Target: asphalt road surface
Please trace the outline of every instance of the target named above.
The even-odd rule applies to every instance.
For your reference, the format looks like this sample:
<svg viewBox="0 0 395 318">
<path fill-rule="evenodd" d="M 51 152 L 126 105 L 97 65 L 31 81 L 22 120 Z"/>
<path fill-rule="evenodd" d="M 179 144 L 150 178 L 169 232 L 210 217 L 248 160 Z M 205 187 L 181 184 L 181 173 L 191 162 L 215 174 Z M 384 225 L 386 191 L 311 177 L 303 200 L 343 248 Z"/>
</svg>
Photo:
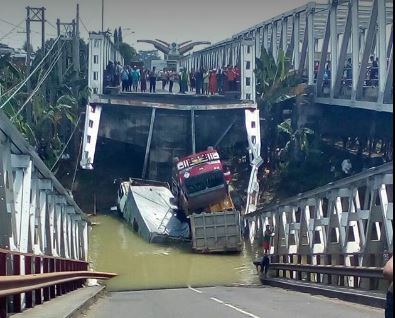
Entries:
<svg viewBox="0 0 395 318">
<path fill-rule="evenodd" d="M 308 318 L 312 317 L 323 318 L 383 318 L 385 311 L 365 306 L 357 305 L 333 299 L 274 288 L 266 287 L 257 288 L 227 287 L 213 287 L 215 288 L 159 290 L 130 292 L 110 293 L 102 298 L 87 311 L 82 317 L 95 318 L 125 318 L 129 317 L 148 318 L 258 318 Z"/>
</svg>

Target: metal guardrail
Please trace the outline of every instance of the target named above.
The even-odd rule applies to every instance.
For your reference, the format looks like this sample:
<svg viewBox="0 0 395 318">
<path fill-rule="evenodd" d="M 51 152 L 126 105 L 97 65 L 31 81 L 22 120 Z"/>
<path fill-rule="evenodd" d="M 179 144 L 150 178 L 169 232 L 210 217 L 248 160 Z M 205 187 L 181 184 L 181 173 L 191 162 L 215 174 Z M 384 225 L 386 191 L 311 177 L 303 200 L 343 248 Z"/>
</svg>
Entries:
<svg viewBox="0 0 395 318">
<path fill-rule="evenodd" d="M 0 249 L 0 318 L 6 318 L 9 313 L 17 313 L 21 312 L 26 308 L 30 308 L 82 287 L 86 278 L 108 279 L 117 275 L 109 273 L 99 273 L 88 271 L 89 263 L 84 261 L 67 259 L 56 257 L 16 252 L 8 250 Z"/>
<path fill-rule="evenodd" d="M 299 273 L 306 273 L 330 275 L 347 276 L 364 278 L 368 278 L 383 279 L 383 268 L 367 267 L 369 268 L 352 266 L 352 267 L 337 265 L 314 265 L 294 264 L 290 264 L 274 263 L 270 265 L 271 269 L 278 271 L 287 271 Z"/>
<path fill-rule="evenodd" d="M 43 274 L 36 274 L 16 276 L 0 276 L 0 297 L 9 296 L 49 287 L 54 285 L 58 285 L 80 280 L 91 278 L 102 279 L 109 279 L 117 276 L 117 274 L 100 272 L 80 271 L 72 271 L 70 272 L 51 273 Z"/>
<path fill-rule="evenodd" d="M 318 254 L 305 258 L 301 255 L 295 254 L 290 255 L 270 255 L 272 262 L 269 266 L 273 278 L 276 278 L 314 283 L 338 287 L 350 287 L 355 289 L 376 290 L 380 290 L 380 281 L 384 280 L 383 267 L 370 267 L 358 265 L 358 258 L 362 255 L 356 254 L 344 254 L 335 261 L 339 262 L 335 265 L 331 264 L 333 258 L 329 255 Z M 255 260 L 254 264 L 258 270 L 261 264 L 261 260 Z M 344 265 L 347 258 L 351 261 L 351 265 Z M 315 263 L 313 265 L 313 258 Z"/>
</svg>

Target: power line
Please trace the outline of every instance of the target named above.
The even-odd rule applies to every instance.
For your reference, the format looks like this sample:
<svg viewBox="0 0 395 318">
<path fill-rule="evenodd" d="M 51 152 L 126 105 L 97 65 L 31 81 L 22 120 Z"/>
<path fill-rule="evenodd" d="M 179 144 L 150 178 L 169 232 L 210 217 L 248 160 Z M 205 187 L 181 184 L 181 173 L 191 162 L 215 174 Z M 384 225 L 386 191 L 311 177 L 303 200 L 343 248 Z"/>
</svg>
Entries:
<svg viewBox="0 0 395 318">
<path fill-rule="evenodd" d="M 21 24 L 25 22 L 25 20 L 22 20 L 18 25 L 10 24 L 14 26 L 14 28 L 12 29 L 7 33 L 0 38 L 0 42 L 1 41 L 6 38 L 18 28 L 19 28 Z"/>
<path fill-rule="evenodd" d="M 0 17 L 0 21 L 1 21 L 7 24 L 15 27 L 19 27 L 19 25 L 17 25 L 1 18 Z M 22 20 L 23 23 L 25 20 Z"/>
<path fill-rule="evenodd" d="M 53 165 L 51 169 L 52 172 L 54 168 L 55 168 L 61 157 L 62 157 L 70 142 L 77 129 L 81 118 L 81 114 L 80 114 L 76 124 L 75 125 L 74 129 L 69 138 L 61 153 L 58 157 L 56 161 Z M 77 159 L 78 161 L 78 158 Z"/>
<path fill-rule="evenodd" d="M 72 191 L 74 187 L 75 179 L 76 181 L 76 176 L 78 168 L 79 159 L 81 155 L 83 143 L 83 140 L 84 136 L 81 136 L 80 146 L 79 147 L 79 152 L 76 161 L 75 169 L 74 170 L 73 177 L 70 190 Z"/>
<path fill-rule="evenodd" d="M 16 91 L 0 106 L 0 109 L 4 108 L 7 103 L 13 98 L 15 97 L 15 96 L 20 90 L 28 81 L 38 69 L 44 62 L 48 57 L 55 47 L 60 38 L 61 37 L 58 37 L 51 48 L 40 62 L 36 67 L 25 80 L 21 83 Z"/>
<path fill-rule="evenodd" d="M 54 26 L 51 22 L 47 21 L 46 21 L 53 29 L 57 31 L 57 27 Z"/>
<path fill-rule="evenodd" d="M 89 31 L 82 19 L 80 16 L 80 21 L 87 33 L 89 34 Z"/>
<path fill-rule="evenodd" d="M 59 59 L 63 53 L 62 50 L 65 44 L 65 42 L 59 51 L 58 54 L 56 58 L 51 64 L 46 72 L 38 83 L 36 87 L 22 106 L 18 111 L 11 119 L 12 122 L 22 111 L 25 107 L 31 100 L 40 88 L 41 86 L 45 81 L 53 69 Z"/>
<path fill-rule="evenodd" d="M 10 93 L 16 89 L 23 81 L 20 82 L 16 84 L 12 87 L 2 94 L 2 96 L 8 95 Z"/>
</svg>

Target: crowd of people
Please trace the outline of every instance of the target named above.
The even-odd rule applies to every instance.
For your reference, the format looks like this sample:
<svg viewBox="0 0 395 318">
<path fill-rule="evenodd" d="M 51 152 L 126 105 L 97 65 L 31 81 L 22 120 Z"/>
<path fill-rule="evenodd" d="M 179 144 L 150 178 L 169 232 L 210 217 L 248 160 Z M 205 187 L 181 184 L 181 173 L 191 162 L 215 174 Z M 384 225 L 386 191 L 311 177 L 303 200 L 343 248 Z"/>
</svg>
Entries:
<svg viewBox="0 0 395 318">
<path fill-rule="evenodd" d="M 378 86 L 379 74 L 379 58 L 372 55 L 369 59 L 369 63 L 367 69 L 366 77 L 365 82 L 365 86 Z M 344 67 L 343 78 L 343 84 L 347 86 L 352 86 L 353 74 L 353 65 L 352 58 L 348 58 L 346 62 Z M 324 86 L 328 86 L 332 79 L 332 68 L 331 61 L 328 60 L 325 64 L 324 69 Z M 320 63 L 321 62 L 316 61 L 314 67 L 315 75 L 315 79 L 317 79 Z"/>
<path fill-rule="evenodd" d="M 179 72 L 174 69 L 165 69 L 159 71 L 154 67 L 150 70 L 134 65 L 126 65 L 122 66 L 119 62 L 109 62 L 106 68 L 104 82 L 105 87 L 116 87 L 121 86 L 123 92 L 146 92 L 155 93 L 157 82 L 161 83 L 162 91 L 167 91 L 171 93 L 178 93 L 185 94 L 188 92 L 200 95 L 214 95 L 218 94 L 222 95 L 229 91 L 240 91 L 240 68 L 229 65 L 226 67 L 208 70 L 202 68 L 188 72 L 186 68 L 181 68 Z M 175 92 L 175 84 L 178 83 L 179 91 Z"/>
</svg>

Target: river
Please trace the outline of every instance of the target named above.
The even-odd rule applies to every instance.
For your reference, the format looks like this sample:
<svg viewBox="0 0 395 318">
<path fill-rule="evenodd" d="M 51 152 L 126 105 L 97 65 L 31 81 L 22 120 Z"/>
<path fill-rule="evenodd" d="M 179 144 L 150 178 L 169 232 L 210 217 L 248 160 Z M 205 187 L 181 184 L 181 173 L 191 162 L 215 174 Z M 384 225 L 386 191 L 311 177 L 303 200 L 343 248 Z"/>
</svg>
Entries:
<svg viewBox="0 0 395 318">
<path fill-rule="evenodd" d="M 240 255 L 204 255 L 194 254 L 187 247 L 177 246 L 165 246 L 149 244 L 136 235 L 128 225 L 120 219 L 111 215 L 98 215 L 91 220 L 98 225 L 93 226 L 89 236 L 90 240 L 90 261 L 94 270 L 99 271 L 114 272 L 120 275 L 106 283 L 109 291 L 152 289 L 213 286 L 242 284 L 249 285 L 259 283 L 252 261 L 256 256 L 246 242 L 243 251 Z"/>
</svg>

